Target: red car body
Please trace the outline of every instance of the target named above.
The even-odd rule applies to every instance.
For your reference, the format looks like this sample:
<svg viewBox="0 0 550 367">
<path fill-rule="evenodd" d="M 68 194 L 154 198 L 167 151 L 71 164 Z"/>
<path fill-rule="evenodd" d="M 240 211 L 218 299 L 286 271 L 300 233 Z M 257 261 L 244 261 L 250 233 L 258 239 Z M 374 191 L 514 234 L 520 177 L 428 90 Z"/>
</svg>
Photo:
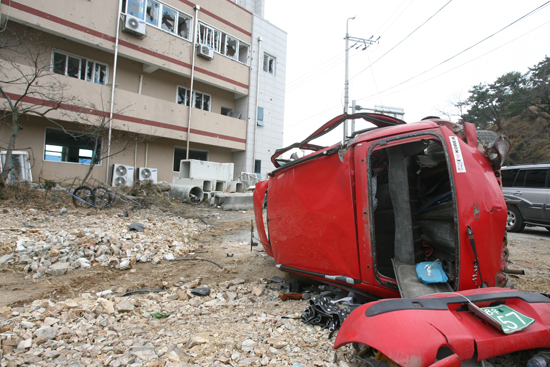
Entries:
<svg viewBox="0 0 550 367">
<path fill-rule="evenodd" d="M 267 254 L 274 258 L 278 268 L 346 289 L 371 299 L 406 297 L 426 297 L 432 301 L 441 296 L 428 294 L 442 292 L 460 292 L 465 300 L 455 300 L 436 309 L 397 309 L 371 316 L 365 315 L 373 307 L 393 307 L 387 302 L 399 302 L 403 300 L 385 300 L 367 304 L 354 311 L 341 326 L 335 346 L 351 343 L 359 343 L 374 347 L 402 366 L 455 365 L 472 358 L 476 349 L 480 359 L 516 350 L 549 347 L 550 308 L 542 295 L 519 298 L 497 288 L 505 286 L 508 254 L 506 233 L 507 207 L 501 191 L 500 169 L 509 148 L 509 142 L 502 135 L 488 143 L 480 140 L 474 124 L 460 125 L 434 118 L 411 124 L 387 116 L 375 114 L 343 114 L 328 122 L 303 141 L 277 151 L 271 159 L 277 169 L 269 174 L 269 179 L 256 185 L 254 196 L 255 217 L 260 240 Z M 498 335 L 499 331 L 478 323 L 471 312 L 458 309 L 470 300 L 483 306 L 499 300 L 537 320 L 535 324 L 514 335 Z M 346 120 L 362 118 L 377 126 L 355 134 L 343 144 L 322 147 L 309 143 Z M 448 277 L 447 284 L 423 286 L 411 269 L 422 261 L 439 261 Z M 279 157 L 293 148 L 313 151 L 300 158 L 283 160 Z M 449 348 L 450 356 L 436 363 L 436 356 L 442 347 Z"/>
</svg>

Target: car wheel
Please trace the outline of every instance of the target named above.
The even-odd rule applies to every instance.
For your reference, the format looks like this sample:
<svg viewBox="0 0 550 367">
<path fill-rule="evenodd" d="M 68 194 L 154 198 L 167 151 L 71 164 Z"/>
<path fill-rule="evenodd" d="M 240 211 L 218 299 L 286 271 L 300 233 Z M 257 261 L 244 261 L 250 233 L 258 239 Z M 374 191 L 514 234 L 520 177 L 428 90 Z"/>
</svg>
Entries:
<svg viewBox="0 0 550 367">
<path fill-rule="evenodd" d="M 525 223 L 524 223 L 520 212 L 518 208 L 516 207 L 512 206 L 508 208 L 508 212 L 506 229 L 511 232 L 518 232 L 522 231 L 525 227 Z"/>
</svg>

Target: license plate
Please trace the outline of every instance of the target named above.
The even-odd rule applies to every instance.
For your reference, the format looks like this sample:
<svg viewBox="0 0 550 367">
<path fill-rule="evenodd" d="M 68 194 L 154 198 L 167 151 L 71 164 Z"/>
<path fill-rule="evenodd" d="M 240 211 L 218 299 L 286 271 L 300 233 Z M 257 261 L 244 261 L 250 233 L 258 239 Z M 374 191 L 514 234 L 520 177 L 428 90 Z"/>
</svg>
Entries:
<svg viewBox="0 0 550 367">
<path fill-rule="evenodd" d="M 522 314 L 519 312 L 505 305 L 501 305 L 494 307 L 487 307 L 481 308 L 484 314 L 485 314 L 494 320 L 500 326 L 500 330 L 506 334 L 509 334 L 520 331 L 526 328 L 533 323 L 535 320 Z"/>
</svg>

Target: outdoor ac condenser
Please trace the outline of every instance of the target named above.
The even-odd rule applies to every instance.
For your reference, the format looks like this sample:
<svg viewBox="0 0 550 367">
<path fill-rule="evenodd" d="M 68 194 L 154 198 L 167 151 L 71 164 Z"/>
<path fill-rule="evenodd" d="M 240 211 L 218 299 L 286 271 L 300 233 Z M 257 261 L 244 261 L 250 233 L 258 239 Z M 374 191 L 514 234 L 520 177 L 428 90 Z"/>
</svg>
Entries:
<svg viewBox="0 0 550 367">
<path fill-rule="evenodd" d="M 139 167 L 137 171 L 137 180 L 142 181 L 151 181 L 156 184 L 158 180 L 157 171 L 159 171 L 155 168 Z"/>
<path fill-rule="evenodd" d="M 133 182 L 134 174 L 134 167 L 120 164 L 113 164 L 112 181 L 112 186 L 116 187 L 121 186 L 131 186 Z"/>
<path fill-rule="evenodd" d="M 24 151 L 12 151 L 12 155 L 11 159 L 12 165 L 12 169 L 7 179 L 7 183 L 9 184 L 22 181 L 27 181 L 32 182 L 32 174 L 30 161 L 28 152 Z M 0 154 L 0 172 L 2 171 L 5 164 L 6 156 L 7 151 L 2 151 Z"/>
<path fill-rule="evenodd" d="M 198 47 L 198 55 L 209 60 L 212 60 L 214 56 L 214 50 L 210 46 L 202 44 L 199 44 Z"/>
<path fill-rule="evenodd" d="M 146 24 L 143 20 L 129 14 L 126 14 L 124 18 L 122 30 L 124 32 L 137 36 L 142 39 L 146 37 Z"/>
</svg>

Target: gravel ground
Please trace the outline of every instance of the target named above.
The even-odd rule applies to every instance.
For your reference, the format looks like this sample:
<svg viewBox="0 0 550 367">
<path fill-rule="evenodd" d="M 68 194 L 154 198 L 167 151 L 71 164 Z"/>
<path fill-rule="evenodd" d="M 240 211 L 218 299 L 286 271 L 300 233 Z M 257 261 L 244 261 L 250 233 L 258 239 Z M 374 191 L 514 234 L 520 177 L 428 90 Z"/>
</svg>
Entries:
<svg viewBox="0 0 550 367">
<path fill-rule="evenodd" d="M 179 203 L 132 211 L 125 208 L 102 210 L 73 209 L 63 202 L 48 206 L 0 202 L 0 333 L 2 366 L 203 366 L 364 366 L 351 357 L 351 346 L 335 351 L 327 330 L 302 323 L 299 317 L 309 304 L 307 300 L 282 301 L 278 297 L 283 291 L 279 284 L 270 281 L 274 275 L 288 281 L 288 274 L 277 271 L 272 260 L 260 249 L 250 247 L 250 222 L 253 212 L 224 212 L 204 205 L 194 206 Z M 511 268 L 525 270 L 526 274 L 512 279 L 518 289 L 549 293 L 550 231 L 528 228 L 522 233 L 509 235 Z M 496 366 L 524 365 L 533 352 L 492 359 Z M 124 292 L 151 287 L 158 290 L 124 296 Z M 144 226 L 143 232 L 128 230 L 133 222 Z M 209 296 L 196 296 L 197 288 L 208 288 Z"/>
</svg>

